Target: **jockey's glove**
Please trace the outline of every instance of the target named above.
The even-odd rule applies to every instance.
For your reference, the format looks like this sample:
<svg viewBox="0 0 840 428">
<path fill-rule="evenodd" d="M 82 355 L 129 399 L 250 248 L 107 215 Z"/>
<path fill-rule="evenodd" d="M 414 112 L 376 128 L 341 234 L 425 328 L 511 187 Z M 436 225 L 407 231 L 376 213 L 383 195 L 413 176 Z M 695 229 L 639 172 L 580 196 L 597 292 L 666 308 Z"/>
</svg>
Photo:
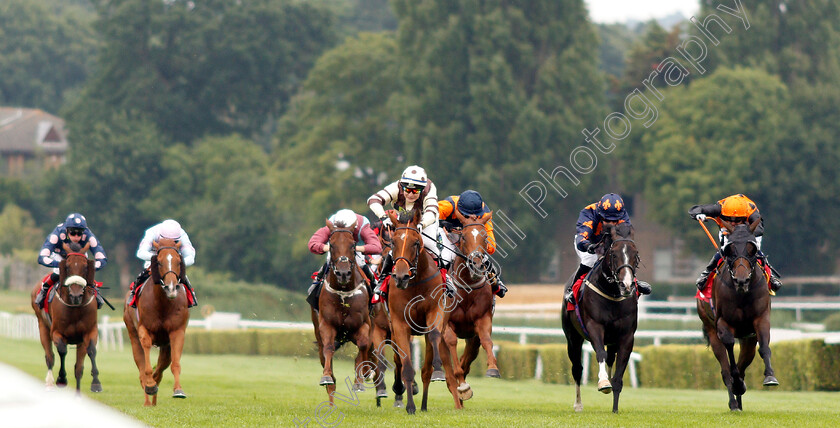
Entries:
<svg viewBox="0 0 840 428">
<path fill-rule="evenodd" d="M 393 224 L 388 216 L 386 215 L 387 216 L 382 216 L 380 219 L 382 223 L 382 226 L 387 228 L 392 229 L 393 228 Z"/>
<path fill-rule="evenodd" d="M 598 244 L 597 244 L 592 243 L 588 244 L 586 249 L 587 253 L 594 254 L 596 253 L 598 246 Z"/>
</svg>

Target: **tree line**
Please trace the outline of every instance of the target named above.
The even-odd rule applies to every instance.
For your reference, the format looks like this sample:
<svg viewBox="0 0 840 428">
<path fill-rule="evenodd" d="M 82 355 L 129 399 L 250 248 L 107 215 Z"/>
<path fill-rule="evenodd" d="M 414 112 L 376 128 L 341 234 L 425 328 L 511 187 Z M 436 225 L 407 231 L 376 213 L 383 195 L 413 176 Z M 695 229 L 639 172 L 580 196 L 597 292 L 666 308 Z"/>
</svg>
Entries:
<svg viewBox="0 0 840 428">
<path fill-rule="evenodd" d="M 368 215 L 365 198 L 392 180 L 410 163 L 424 166 L 444 197 L 470 188 L 480 191 L 492 209 L 502 209 L 529 238 L 502 262 L 510 281 L 533 281 L 557 249 L 569 245 L 574 226 L 541 219 L 522 198 L 519 191 L 542 170 L 567 162 L 573 149 L 585 143 L 581 130 L 600 125 L 611 112 L 626 113 L 625 96 L 635 90 L 655 99 L 642 82 L 692 36 L 703 36 L 701 28 L 688 22 L 669 30 L 650 23 L 637 33 L 591 24 L 582 0 L 488 2 L 484 1 L 336 0 L 301 2 L 286 0 L 224 1 L 77 0 L 72 2 L 9 0 L 0 7 L 0 74 L 0 104 L 41 108 L 66 118 L 72 148 L 65 166 L 21 179 L 0 179 L 0 217 L 12 222 L 19 244 L 0 242 L 0 252 L 33 245 L 68 212 L 83 212 L 117 268 L 104 273 L 124 285 L 137 268 L 133 253 L 145 228 L 166 217 L 179 219 L 198 248 L 198 266 L 242 278 L 302 290 L 314 263 L 304 243 L 329 214 L 344 206 Z M 755 199 L 766 218 L 766 250 L 783 272 L 833 272 L 836 186 L 838 74 L 838 7 L 830 1 L 798 2 L 743 0 L 750 29 L 716 7 L 724 2 L 703 1 L 698 22 L 716 13 L 734 32 L 710 25 L 721 44 L 709 47 L 702 75 L 696 72 L 675 88 L 660 80 L 663 101 L 654 103 L 659 117 L 648 129 L 635 119 L 632 132 L 564 197 L 546 198 L 545 211 L 570 215 L 608 190 L 642 197 L 655 207 L 650 215 L 701 251 L 701 232 L 687 220 L 687 207 L 742 192 Z"/>
</svg>

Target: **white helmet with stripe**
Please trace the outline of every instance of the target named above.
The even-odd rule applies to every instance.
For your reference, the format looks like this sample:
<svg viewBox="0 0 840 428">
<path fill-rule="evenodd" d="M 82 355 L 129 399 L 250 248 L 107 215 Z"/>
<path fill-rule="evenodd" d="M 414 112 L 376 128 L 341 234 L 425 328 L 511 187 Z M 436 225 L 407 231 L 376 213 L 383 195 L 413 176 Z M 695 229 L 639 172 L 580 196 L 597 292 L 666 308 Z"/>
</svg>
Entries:
<svg viewBox="0 0 840 428">
<path fill-rule="evenodd" d="M 399 182 L 401 186 L 409 188 L 424 188 L 427 184 L 427 176 L 424 169 L 416 165 L 413 165 L 406 168 L 403 172 Z"/>
</svg>

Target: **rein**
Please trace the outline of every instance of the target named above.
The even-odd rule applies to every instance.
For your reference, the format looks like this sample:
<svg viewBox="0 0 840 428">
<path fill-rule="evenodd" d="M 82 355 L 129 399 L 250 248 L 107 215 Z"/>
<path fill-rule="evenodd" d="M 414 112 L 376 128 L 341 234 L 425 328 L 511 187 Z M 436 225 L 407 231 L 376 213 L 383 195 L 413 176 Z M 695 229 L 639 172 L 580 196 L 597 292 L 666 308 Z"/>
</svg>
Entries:
<svg viewBox="0 0 840 428">
<path fill-rule="evenodd" d="M 606 281 L 612 284 L 617 284 L 621 282 L 618 278 L 618 273 L 625 267 L 630 269 L 633 277 L 635 280 L 636 272 L 636 267 L 630 263 L 625 263 L 613 269 L 607 259 L 612 259 L 612 248 L 616 242 L 627 242 L 634 243 L 634 240 L 629 238 L 620 238 L 611 241 L 609 247 L 606 251 L 601 264 L 601 272 Z M 604 298 L 614 302 L 621 302 L 633 296 L 632 292 L 626 296 L 621 296 L 617 297 L 607 294 L 599 288 L 593 283 L 589 281 L 589 276 L 584 280 L 583 285 L 588 287 Z M 606 275 L 603 266 L 606 265 L 610 270 L 610 275 Z"/>
</svg>

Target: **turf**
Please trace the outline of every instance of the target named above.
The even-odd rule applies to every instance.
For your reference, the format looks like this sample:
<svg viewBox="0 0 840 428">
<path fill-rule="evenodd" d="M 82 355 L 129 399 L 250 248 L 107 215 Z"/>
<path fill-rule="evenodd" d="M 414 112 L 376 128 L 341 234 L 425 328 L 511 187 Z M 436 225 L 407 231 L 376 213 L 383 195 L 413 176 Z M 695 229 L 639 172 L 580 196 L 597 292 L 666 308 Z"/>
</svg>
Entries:
<svg viewBox="0 0 840 428">
<path fill-rule="evenodd" d="M 89 361 L 82 382 L 83 393 L 141 421 L 155 427 L 244 427 L 287 426 L 356 426 L 399 427 L 412 426 L 451 427 L 623 426 L 716 427 L 734 424 L 740 427 L 791 426 L 835 426 L 840 407 L 837 393 L 750 391 L 744 396 L 744 413 L 733 413 L 728 410 L 725 390 L 707 391 L 624 388 L 618 415 L 611 413 L 612 397 L 597 392 L 593 385 L 583 386 L 583 413 L 573 413 L 574 387 L 547 384 L 537 381 L 508 381 L 478 377 L 469 379 L 475 394 L 462 411 L 454 410 L 452 400 L 442 383 L 431 384 L 429 412 L 419 412 L 419 394 L 417 415 L 409 416 L 404 410 L 392 407 L 393 396 L 389 397 L 381 408 L 376 408 L 373 390 L 357 393 L 358 402 L 337 401 L 332 413 L 322 405 L 327 399 L 324 389 L 316 384 L 322 375 L 318 360 L 272 357 L 184 355 L 182 383 L 188 398 L 184 400 L 170 398 L 173 382 L 171 372 L 165 372 L 157 408 L 144 408 L 138 373 L 128 350 L 118 351 L 100 351 L 98 359 L 104 391 L 96 394 L 90 393 Z M 44 379 L 43 351 L 36 341 L 0 338 L 0 361 L 19 368 L 40 380 Z M 349 395 L 343 380 L 353 372 L 349 362 L 337 361 L 335 374 L 339 381 L 338 393 Z M 74 355 L 70 353 L 68 364 L 73 364 Z"/>
</svg>

